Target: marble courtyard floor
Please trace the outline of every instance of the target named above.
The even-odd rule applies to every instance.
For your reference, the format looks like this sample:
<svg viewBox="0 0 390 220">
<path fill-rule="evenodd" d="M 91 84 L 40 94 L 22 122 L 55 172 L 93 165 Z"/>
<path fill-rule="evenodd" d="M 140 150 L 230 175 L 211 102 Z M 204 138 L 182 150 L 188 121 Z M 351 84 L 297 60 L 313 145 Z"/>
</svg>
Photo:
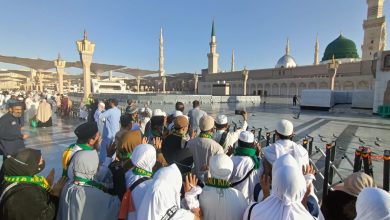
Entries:
<svg viewBox="0 0 390 220">
<path fill-rule="evenodd" d="M 232 105 L 228 104 L 204 105 L 201 107 L 210 114 L 214 116 L 220 113 L 228 115 L 230 120 L 239 123 L 241 116 L 234 115 L 234 109 L 246 109 L 249 113 L 249 126 L 262 129 L 274 130 L 277 121 L 284 118 L 292 121 L 295 127 L 295 140 L 301 143 L 303 138 L 307 135 L 314 137 L 313 146 L 317 146 L 324 151 L 326 142 L 336 141 L 338 147 L 336 151 L 335 163 L 339 170 L 342 177 L 344 178 L 352 172 L 352 167 L 346 159 L 340 159 L 345 155 L 353 161 L 355 149 L 362 144 L 359 142 L 359 138 L 365 142 L 365 146 L 371 146 L 375 155 L 383 155 L 383 151 L 390 148 L 390 120 L 381 118 L 371 114 L 371 110 L 362 110 L 350 109 L 349 106 L 337 106 L 330 111 L 302 111 L 298 120 L 293 118 L 295 110 L 288 104 L 267 103 L 258 105 Z M 24 131 L 31 136 L 26 140 L 26 146 L 42 150 L 46 163 L 46 168 L 42 174 L 46 175 L 53 167 L 56 172 L 56 178 L 60 177 L 62 170 L 61 159 L 62 153 L 66 147 L 75 142 L 76 138 L 73 132 L 75 127 L 83 122 L 78 119 L 72 118 L 58 118 L 53 116 L 53 127 L 45 128 L 31 128 L 26 126 Z M 383 167 L 383 160 L 373 160 L 374 176 L 376 183 L 380 186 L 382 185 Z M 320 153 L 316 153 L 311 158 L 320 170 L 324 167 L 324 158 Z M 174 110 L 174 105 L 151 105 L 150 108 L 160 108 L 169 113 Z M 374 142 L 377 137 L 381 139 L 380 146 L 375 146 Z M 336 174 L 333 181 L 335 182 L 340 179 Z M 318 135 L 324 136 L 322 142 Z M 186 113 L 190 108 L 190 106 L 186 106 Z M 317 183 L 316 188 L 321 189 Z"/>
</svg>

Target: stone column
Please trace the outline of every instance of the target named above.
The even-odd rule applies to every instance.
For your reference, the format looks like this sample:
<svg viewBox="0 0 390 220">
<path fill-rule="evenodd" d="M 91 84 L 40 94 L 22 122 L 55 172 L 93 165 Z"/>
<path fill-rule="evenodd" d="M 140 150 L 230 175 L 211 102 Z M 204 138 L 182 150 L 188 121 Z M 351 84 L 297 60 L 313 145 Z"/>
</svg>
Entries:
<svg viewBox="0 0 390 220">
<path fill-rule="evenodd" d="M 110 82 L 113 81 L 112 69 L 111 71 L 110 69 L 109 74 L 109 80 Z"/>
<path fill-rule="evenodd" d="M 137 82 L 137 92 L 140 92 L 140 87 L 141 77 L 139 76 L 138 75 L 136 80 Z"/>
<path fill-rule="evenodd" d="M 30 88 L 32 92 L 34 89 L 34 84 L 37 85 L 36 76 L 36 70 L 34 69 L 30 69 L 30 77 L 31 85 L 30 85 L 31 87 Z"/>
<path fill-rule="evenodd" d="M 63 85 L 63 79 L 64 71 L 66 63 L 66 61 L 62 60 L 59 54 L 57 60 L 54 61 L 54 65 L 55 65 L 58 76 L 58 86 L 57 91 L 61 94 L 65 93 L 64 92 Z"/>
<path fill-rule="evenodd" d="M 77 48 L 79 52 L 82 65 L 83 65 L 84 83 L 84 99 L 88 98 L 91 92 L 91 81 L 90 68 L 94 51 L 95 46 L 92 42 L 87 39 L 87 35 L 85 31 L 84 32 L 84 39 L 82 40 L 76 41 Z"/>
<path fill-rule="evenodd" d="M 198 94 L 198 79 L 199 77 L 196 73 L 194 76 L 194 94 Z"/>
<path fill-rule="evenodd" d="M 43 74 L 39 72 L 38 75 L 39 87 L 39 91 L 42 92 L 43 92 Z"/>
<path fill-rule="evenodd" d="M 166 76 L 162 76 L 162 89 L 163 91 L 161 92 L 166 93 Z"/>
<path fill-rule="evenodd" d="M 243 95 L 246 96 L 247 94 L 247 83 L 249 72 L 246 68 L 245 66 L 243 72 L 242 70 L 243 80 Z"/>
<path fill-rule="evenodd" d="M 328 69 L 329 77 L 330 81 L 329 79 L 329 89 L 333 91 L 334 90 L 335 82 L 337 71 L 339 64 L 339 62 L 336 62 L 335 57 L 334 59 L 334 54 L 332 60 L 328 65 Z"/>
</svg>

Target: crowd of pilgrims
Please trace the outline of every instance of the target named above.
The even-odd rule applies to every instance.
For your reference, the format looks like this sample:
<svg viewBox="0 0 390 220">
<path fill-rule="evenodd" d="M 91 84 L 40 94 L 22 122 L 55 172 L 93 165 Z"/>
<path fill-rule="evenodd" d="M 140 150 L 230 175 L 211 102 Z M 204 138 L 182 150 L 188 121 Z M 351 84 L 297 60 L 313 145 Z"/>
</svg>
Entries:
<svg viewBox="0 0 390 220">
<path fill-rule="evenodd" d="M 230 128 L 228 116 L 222 114 L 212 117 L 202 110 L 198 101 L 193 101 L 193 108 L 185 114 L 184 103 L 176 102 L 174 113 L 168 114 L 159 109 L 139 108 L 130 100 L 124 114 L 119 110 L 117 99 L 111 99 L 101 102 L 91 99 L 86 101 L 88 122 L 84 122 L 75 128 L 74 133 L 78 139 L 64 151 L 62 157 L 63 174 L 59 180 L 54 181 L 54 170 L 46 177 L 38 175 L 46 166 L 40 150 L 25 148 L 21 119 L 26 99 L 8 103 L 7 108 L 8 112 L 0 118 L 0 151 L 3 155 L 4 161 L 1 168 L 0 207 L 0 219 L 8 220 L 19 219 L 95 220 L 117 219 L 160 220 L 177 219 L 190 220 L 194 219 L 217 220 L 274 220 L 345 219 L 374 220 L 390 219 L 390 196 L 388 192 L 376 187 L 373 178 L 361 172 L 353 173 L 331 191 L 321 202 L 314 193 L 312 180 L 315 180 L 315 171 L 309 163 L 308 153 L 301 145 L 291 140 L 294 134 L 293 124 L 285 119 L 275 122 L 277 141 L 262 148 L 252 132 L 248 131 L 248 113 L 242 112 L 243 124 L 233 132 Z M 44 100 L 48 97 L 40 97 Z"/>
</svg>

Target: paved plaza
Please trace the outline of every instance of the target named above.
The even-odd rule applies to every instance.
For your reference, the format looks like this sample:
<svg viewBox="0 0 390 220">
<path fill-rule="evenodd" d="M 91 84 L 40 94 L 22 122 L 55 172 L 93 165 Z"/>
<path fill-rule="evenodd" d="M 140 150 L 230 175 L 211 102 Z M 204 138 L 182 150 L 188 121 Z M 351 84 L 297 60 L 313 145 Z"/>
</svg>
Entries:
<svg viewBox="0 0 390 220">
<path fill-rule="evenodd" d="M 349 106 L 337 106 L 329 112 L 321 111 L 312 111 L 306 110 L 301 112 L 299 119 L 294 118 L 296 110 L 292 108 L 290 104 L 284 103 L 270 103 L 263 104 L 249 105 L 227 104 L 203 105 L 202 108 L 210 114 L 214 116 L 221 113 L 225 114 L 229 116 L 229 120 L 239 124 L 241 117 L 234 115 L 234 109 L 246 109 L 249 113 L 249 124 L 250 128 L 262 128 L 265 136 L 265 129 L 271 131 L 275 129 L 275 125 L 278 120 L 284 118 L 292 121 L 295 127 L 295 139 L 301 144 L 303 138 L 307 135 L 314 137 L 313 146 L 317 146 L 324 151 L 326 142 L 336 141 L 338 146 L 336 152 L 336 164 L 339 168 L 340 173 L 343 178 L 352 172 L 352 167 L 346 159 L 341 159 L 344 154 L 352 161 L 354 156 L 355 149 L 362 144 L 359 142 L 359 138 L 365 142 L 365 146 L 372 146 L 374 154 L 382 155 L 385 149 L 390 149 L 390 120 L 381 118 L 371 114 L 371 110 L 364 110 L 350 109 Z M 51 167 L 55 169 L 57 179 L 61 174 L 62 170 L 61 159 L 62 153 L 64 149 L 76 140 L 73 131 L 77 125 L 84 121 L 74 118 L 58 118 L 54 116 L 53 121 L 53 127 L 45 128 L 37 128 L 25 127 L 24 132 L 26 132 L 31 136 L 26 142 L 27 147 L 41 149 L 46 161 L 46 168 L 43 174 L 47 174 Z M 373 160 L 374 170 L 374 177 L 377 184 L 382 186 L 383 166 L 383 160 Z M 316 153 L 311 157 L 319 169 L 324 168 L 324 158 L 320 153 Z M 174 110 L 174 105 L 151 105 L 150 108 L 160 108 L 169 113 Z M 380 138 L 379 146 L 375 146 L 376 137 Z M 186 105 L 185 113 L 190 109 L 190 105 Z M 335 174 L 334 182 L 338 181 L 339 177 Z M 319 135 L 323 137 L 321 142 Z M 317 179 L 322 180 L 317 175 Z"/>
</svg>

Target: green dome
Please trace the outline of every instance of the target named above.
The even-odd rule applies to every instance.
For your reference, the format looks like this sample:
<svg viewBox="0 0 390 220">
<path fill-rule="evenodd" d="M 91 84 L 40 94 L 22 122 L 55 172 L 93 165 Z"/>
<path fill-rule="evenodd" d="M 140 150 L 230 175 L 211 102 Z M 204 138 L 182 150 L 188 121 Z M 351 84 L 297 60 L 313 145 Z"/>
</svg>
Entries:
<svg viewBox="0 0 390 220">
<path fill-rule="evenodd" d="M 335 58 L 335 59 L 350 58 L 359 58 L 359 56 L 357 53 L 356 45 L 355 44 L 352 40 L 348 39 L 341 35 L 338 38 L 333 41 L 326 47 L 322 61 L 331 60 L 334 54 Z"/>
</svg>

